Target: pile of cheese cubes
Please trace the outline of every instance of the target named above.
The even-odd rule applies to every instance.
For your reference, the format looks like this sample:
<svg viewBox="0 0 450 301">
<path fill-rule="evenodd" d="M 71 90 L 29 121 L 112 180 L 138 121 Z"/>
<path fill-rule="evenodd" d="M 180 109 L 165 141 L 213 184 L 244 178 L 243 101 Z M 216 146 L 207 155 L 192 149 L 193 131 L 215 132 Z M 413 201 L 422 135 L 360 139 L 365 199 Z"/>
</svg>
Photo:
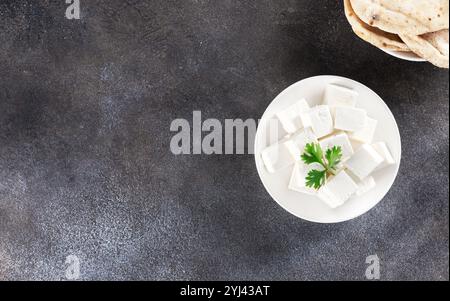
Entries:
<svg viewBox="0 0 450 301">
<path fill-rule="evenodd" d="M 344 204 L 354 195 L 362 195 L 372 189 L 377 185 L 371 173 L 396 163 L 385 142 L 372 143 L 377 126 L 378 121 L 369 117 L 366 111 L 357 107 L 358 93 L 350 89 L 338 85 L 330 84 L 326 87 L 323 104 L 312 108 L 308 105 L 307 101 L 303 99 L 279 112 L 276 115 L 287 134 L 283 140 L 263 150 L 261 154 L 263 162 L 270 173 L 275 173 L 282 169 L 293 167 L 291 179 L 288 186 L 290 190 L 317 196 L 332 208 L 336 208 Z M 338 173 L 330 179 L 318 190 L 306 186 L 306 177 L 311 170 L 324 170 L 320 164 L 305 165 L 300 159 L 307 143 L 320 143 L 323 150 L 337 146 L 342 148 L 343 157 Z"/>
</svg>

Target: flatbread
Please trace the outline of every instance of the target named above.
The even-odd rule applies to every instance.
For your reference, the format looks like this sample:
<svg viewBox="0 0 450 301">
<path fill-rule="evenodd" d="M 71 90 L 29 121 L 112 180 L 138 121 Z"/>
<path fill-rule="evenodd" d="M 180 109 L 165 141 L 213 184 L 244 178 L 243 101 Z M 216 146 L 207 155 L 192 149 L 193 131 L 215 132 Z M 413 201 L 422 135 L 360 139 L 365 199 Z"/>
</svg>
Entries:
<svg viewBox="0 0 450 301">
<path fill-rule="evenodd" d="M 400 35 L 403 41 L 408 45 L 411 50 L 421 57 L 427 60 L 433 64 L 439 67 L 449 69 L 448 43 L 447 46 L 447 54 L 445 54 L 445 46 L 441 45 L 440 41 L 442 38 L 443 33 L 436 33 L 432 35 L 417 36 L 411 35 Z M 432 45 L 436 44 L 437 46 Z"/>
<path fill-rule="evenodd" d="M 350 2 L 350 0 L 344 0 L 345 13 L 348 20 L 354 32 L 362 39 L 379 48 L 395 51 L 401 51 L 405 52 L 410 50 L 406 44 L 402 41 L 398 35 L 386 32 L 374 27 L 372 27 L 360 20 L 354 11 Z"/>
<path fill-rule="evenodd" d="M 436 32 L 430 33 L 423 35 L 422 36 L 422 37 L 435 47 L 442 54 L 448 57 L 449 57 L 449 31 L 450 30 L 447 29 Z"/>
<path fill-rule="evenodd" d="M 378 28 L 384 31 L 396 34 L 416 35 L 416 36 L 449 28 L 449 0 L 350 0 L 353 8 L 358 17 L 367 24 Z"/>
</svg>

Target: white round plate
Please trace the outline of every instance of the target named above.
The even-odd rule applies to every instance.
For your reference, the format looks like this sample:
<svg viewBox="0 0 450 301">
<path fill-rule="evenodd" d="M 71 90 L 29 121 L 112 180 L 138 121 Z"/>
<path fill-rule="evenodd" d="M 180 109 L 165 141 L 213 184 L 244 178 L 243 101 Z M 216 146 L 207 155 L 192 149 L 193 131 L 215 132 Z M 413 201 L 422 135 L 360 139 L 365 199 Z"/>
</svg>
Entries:
<svg viewBox="0 0 450 301">
<path fill-rule="evenodd" d="M 259 124 L 255 140 L 255 159 L 258 172 L 264 186 L 273 199 L 283 208 L 297 217 L 313 222 L 324 223 L 337 223 L 353 219 L 367 212 L 380 202 L 390 189 L 393 184 L 398 172 L 401 158 L 401 140 L 398 127 L 393 115 L 388 107 L 380 97 L 370 89 L 362 84 L 346 78 L 334 76 L 317 76 L 300 81 L 289 87 L 276 97 L 266 110 Z M 336 209 L 332 209 L 315 196 L 304 194 L 289 190 L 288 186 L 293 166 L 279 171 L 273 174 L 268 172 L 261 158 L 261 152 L 268 146 L 277 141 L 270 141 L 269 123 L 276 119 L 275 114 L 304 97 L 312 107 L 322 103 L 323 96 L 326 85 L 331 83 L 340 85 L 353 89 L 359 93 L 358 107 L 365 109 L 370 117 L 378 120 L 378 125 L 373 142 L 382 141 L 386 142 L 397 164 L 381 170 L 373 174 L 377 184 L 376 188 L 361 196 L 354 196 L 342 206 Z"/>
<path fill-rule="evenodd" d="M 400 59 L 415 62 L 426 62 L 426 60 L 420 57 L 414 53 L 412 52 L 405 52 L 395 51 L 383 49 L 381 49 L 385 52 L 390 55 Z"/>
</svg>

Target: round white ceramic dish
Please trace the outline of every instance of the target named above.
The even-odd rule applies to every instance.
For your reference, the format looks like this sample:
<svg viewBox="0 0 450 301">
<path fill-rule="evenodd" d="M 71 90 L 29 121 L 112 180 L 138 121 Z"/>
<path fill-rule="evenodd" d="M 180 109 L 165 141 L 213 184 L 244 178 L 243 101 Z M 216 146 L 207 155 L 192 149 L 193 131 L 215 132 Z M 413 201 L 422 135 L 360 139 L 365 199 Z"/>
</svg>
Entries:
<svg viewBox="0 0 450 301">
<path fill-rule="evenodd" d="M 401 140 L 399 130 L 393 115 L 383 100 L 374 92 L 364 85 L 350 79 L 334 76 L 317 76 L 300 81 L 289 87 L 274 99 L 265 112 L 259 124 L 255 140 L 255 157 L 258 173 L 264 186 L 273 199 L 283 208 L 297 217 L 313 222 L 324 223 L 337 223 L 353 219 L 367 212 L 380 202 L 391 188 L 397 175 L 401 159 Z M 358 107 L 365 109 L 370 117 L 378 120 L 378 125 L 373 142 L 382 141 L 386 142 L 397 164 L 381 170 L 373 175 L 377 183 L 376 188 L 361 196 L 354 196 L 346 204 L 336 209 L 331 209 L 317 197 L 289 190 L 288 185 L 293 167 L 289 167 L 272 174 L 268 172 L 261 158 L 261 151 L 274 142 L 269 140 L 269 126 L 275 118 L 276 113 L 302 98 L 306 99 L 311 106 L 322 104 L 323 95 L 326 85 L 331 83 L 341 85 L 353 89 L 359 93 Z"/>
<path fill-rule="evenodd" d="M 426 60 L 416 55 L 415 53 L 411 52 L 406 52 L 394 51 L 383 49 L 381 49 L 385 52 L 390 55 L 400 59 L 415 62 L 426 62 Z"/>
</svg>

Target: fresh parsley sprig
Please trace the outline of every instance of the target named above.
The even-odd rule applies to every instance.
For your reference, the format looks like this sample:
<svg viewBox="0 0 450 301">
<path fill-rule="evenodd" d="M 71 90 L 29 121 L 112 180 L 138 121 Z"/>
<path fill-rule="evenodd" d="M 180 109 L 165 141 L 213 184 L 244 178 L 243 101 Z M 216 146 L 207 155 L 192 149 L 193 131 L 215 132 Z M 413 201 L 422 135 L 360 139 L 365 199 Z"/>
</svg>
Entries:
<svg viewBox="0 0 450 301">
<path fill-rule="evenodd" d="M 326 170 L 321 171 L 317 170 L 311 170 L 308 174 L 306 178 L 306 186 L 309 187 L 316 189 L 320 189 L 325 183 L 326 177 Z"/>
<path fill-rule="evenodd" d="M 323 168 L 323 170 L 318 170 L 314 169 L 309 172 L 306 178 L 306 186 L 315 189 L 319 189 L 325 184 L 328 177 L 336 174 L 338 166 L 341 162 L 342 158 L 342 149 L 340 146 L 336 146 L 329 148 L 324 152 L 321 147 L 320 143 L 311 143 L 306 145 L 304 152 L 301 157 L 304 163 L 308 165 L 315 163 L 320 164 Z"/>
</svg>

